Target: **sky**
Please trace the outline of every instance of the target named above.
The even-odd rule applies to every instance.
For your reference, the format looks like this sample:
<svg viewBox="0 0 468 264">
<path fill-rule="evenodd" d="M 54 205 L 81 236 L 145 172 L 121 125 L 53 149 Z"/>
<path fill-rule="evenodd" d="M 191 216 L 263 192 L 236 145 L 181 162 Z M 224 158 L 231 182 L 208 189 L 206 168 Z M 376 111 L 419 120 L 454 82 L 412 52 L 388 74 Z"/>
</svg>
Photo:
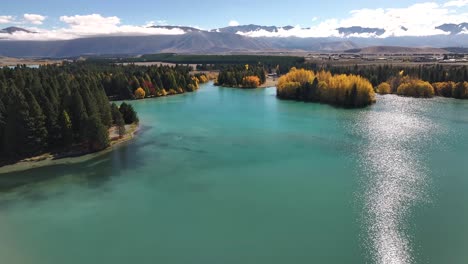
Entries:
<svg viewBox="0 0 468 264">
<path fill-rule="evenodd" d="M 336 27 L 347 26 L 384 27 L 390 35 L 408 35 L 421 34 L 432 35 L 440 32 L 434 31 L 434 26 L 444 23 L 455 23 L 468 22 L 468 0 L 424 1 L 409 1 L 395 0 L 391 1 L 373 0 L 342 1 L 332 0 L 323 1 L 299 0 L 292 1 L 242 0 L 227 1 L 219 0 L 203 0 L 199 1 L 175 0 L 39 0 L 8 0 L 1 3 L 0 16 L 0 28 L 15 26 L 32 29 L 42 34 L 36 34 L 33 38 L 72 38 L 77 36 L 103 34 L 107 32 L 114 34 L 181 34 L 181 31 L 147 30 L 146 25 L 178 25 L 191 26 L 203 29 L 211 29 L 240 24 L 253 24 L 283 26 L 290 25 L 298 28 L 293 32 L 281 32 L 286 35 L 291 34 L 303 37 L 337 35 Z M 3 38 L 32 38 L 21 33 L 16 36 L 3 36 Z M 268 36 L 267 32 L 253 32 L 248 36 Z M 402 26 L 410 30 L 401 31 Z M 307 32 L 300 28 L 310 28 Z"/>
</svg>

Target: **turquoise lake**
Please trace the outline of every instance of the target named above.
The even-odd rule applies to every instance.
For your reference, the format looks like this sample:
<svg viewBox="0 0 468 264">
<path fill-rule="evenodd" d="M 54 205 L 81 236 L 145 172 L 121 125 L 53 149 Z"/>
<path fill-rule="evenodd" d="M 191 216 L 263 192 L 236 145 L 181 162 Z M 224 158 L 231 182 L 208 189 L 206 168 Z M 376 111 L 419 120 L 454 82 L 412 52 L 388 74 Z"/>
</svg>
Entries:
<svg viewBox="0 0 468 264">
<path fill-rule="evenodd" d="M 237 264 L 331 263 L 335 264 L 468 263 L 468 102 L 451 99 L 411 99 L 391 95 L 379 96 L 377 104 L 361 110 L 346 110 L 325 105 L 277 100 L 275 88 L 248 90 L 219 88 L 207 83 L 196 93 L 132 102 L 140 117 L 141 131 L 137 138 L 112 152 L 79 164 L 56 166 L 0 175 L 0 263 L 17 264 L 149 263 L 182 264 L 190 263 Z"/>
</svg>

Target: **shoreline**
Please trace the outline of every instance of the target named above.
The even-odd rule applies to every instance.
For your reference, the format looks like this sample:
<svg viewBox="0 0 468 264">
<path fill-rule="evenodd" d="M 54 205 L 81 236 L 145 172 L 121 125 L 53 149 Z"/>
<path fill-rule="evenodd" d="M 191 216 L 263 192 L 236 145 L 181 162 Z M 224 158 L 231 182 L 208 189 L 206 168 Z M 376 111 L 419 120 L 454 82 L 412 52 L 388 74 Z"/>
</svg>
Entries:
<svg viewBox="0 0 468 264">
<path fill-rule="evenodd" d="M 103 150 L 96 152 L 88 153 L 90 152 L 82 153 L 61 153 L 55 154 L 47 153 L 34 157 L 24 159 L 13 164 L 7 165 L 0 167 L 0 177 L 4 174 L 26 171 L 28 170 L 56 165 L 60 165 L 75 164 L 87 161 L 100 156 L 108 153 L 112 151 L 116 148 L 130 141 L 135 138 L 136 134 L 140 131 L 140 125 L 134 124 L 129 125 L 128 130 L 123 138 L 112 140 L 111 134 L 110 137 L 111 139 L 110 146 Z"/>
</svg>

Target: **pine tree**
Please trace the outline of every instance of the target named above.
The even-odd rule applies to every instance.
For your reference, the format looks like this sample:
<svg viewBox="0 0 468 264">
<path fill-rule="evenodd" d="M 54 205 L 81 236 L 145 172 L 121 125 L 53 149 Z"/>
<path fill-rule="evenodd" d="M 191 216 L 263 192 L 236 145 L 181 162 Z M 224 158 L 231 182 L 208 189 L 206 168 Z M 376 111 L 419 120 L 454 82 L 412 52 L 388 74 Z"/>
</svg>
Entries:
<svg viewBox="0 0 468 264">
<path fill-rule="evenodd" d="M 111 106 L 111 110 L 112 114 L 113 124 L 117 126 L 119 132 L 119 136 L 121 137 L 125 135 L 125 123 L 122 114 L 119 110 L 119 109 L 115 103 L 112 103 Z"/>
<path fill-rule="evenodd" d="M 29 129 L 28 133 L 30 137 L 29 147 L 29 151 L 33 154 L 37 154 L 44 150 L 47 146 L 48 132 L 46 128 L 46 117 L 31 91 L 27 88 L 25 91 L 25 98 L 29 105 L 29 110 L 31 126 Z"/>
<path fill-rule="evenodd" d="M 0 101 L 0 154 L 3 153 L 3 136 L 5 128 L 6 122 L 6 110 L 4 105 L 1 99 Z"/>
<path fill-rule="evenodd" d="M 81 95 L 77 89 L 73 89 L 73 94 L 71 98 L 71 118 L 73 126 L 73 130 L 76 138 L 77 138 L 83 141 L 86 130 L 86 120 L 88 119 L 88 115 L 82 99 Z"/>
<path fill-rule="evenodd" d="M 73 133 L 72 122 L 69 115 L 66 110 L 63 110 L 61 114 L 59 119 L 60 135 L 60 142 L 59 146 L 64 147 L 68 147 L 72 146 L 73 142 Z"/>
<path fill-rule="evenodd" d="M 88 149 L 91 151 L 97 151 L 102 150 L 108 147 L 110 143 L 109 138 L 109 134 L 107 128 L 102 124 L 100 119 L 97 114 L 90 117 L 87 121 L 86 141 L 88 145 Z"/>
<path fill-rule="evenodd" d="M 122 114 L 125 124 L 139 123 L 139 120 L 135 111 L 132 105 L 126 104 L 125 102 L 123 103 L 122 103 L 119 109 Z"/>
<path fill-rule="evenodd" d="M 17 88 L 14 82 L 9 82 L 9 92 L 8 103 L 6 110 L 7 115 L 5 128 L 2 141 L 3 141 L 4 151 L 7 157 L 11 158 L 24 156 L 30 154 L 29 147 L 31 146 L 30 137 L 30 133 L 32 129 L 32 124 L 29 112 L 29 106 L 23 94 Z"/>
</svg>

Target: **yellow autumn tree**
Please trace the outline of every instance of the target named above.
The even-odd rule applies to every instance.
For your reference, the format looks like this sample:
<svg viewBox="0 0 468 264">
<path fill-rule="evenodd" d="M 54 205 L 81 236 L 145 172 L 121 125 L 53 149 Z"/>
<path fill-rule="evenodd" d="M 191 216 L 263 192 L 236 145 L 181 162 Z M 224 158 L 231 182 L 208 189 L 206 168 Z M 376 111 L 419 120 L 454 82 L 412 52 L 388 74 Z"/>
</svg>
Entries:
<svg viewBox="0 0 468 264">
<path fill-rule="evenodd" d="M 366 79 L 362 77 L 354 75 L 333 75 L 329 72 L 325 71 L 321 71 L 317 73 L 308 70 L 292 68 L 289 73 L 280 77 L 277 87 L 277 95 L 279 98 L 313 102 L 322 102 L 347 107 L 363 107 L 371 104 L 375 102 L 375 92 L 370 82 Z"/>
<path fill-rule="evenodd" d="M 242 82 L 242 86 L 246 88 L 255 88 L 259 87 L 261 82 L 259 77 L 255 76 L 248 76 L 244 77 Z"/>
<path fill-rule="evenodd" d="M 199 83 L 204 84 L 202 83 L 207 83 L 209 80 L 207 76 L 203 74 L 198 77 Z"/>
<path fill-rule="evenodd" d="M 390 84 L 386 82 L 384 82 L 380 84 L 377 88 L 377 92 L 380 94 L 390 94 L 392 93 Z"/>
<path fill-rule="evenodd" d="M 433 83 L 432 85 L 434 88 L 436 95 L 446 97 L 452 97 L 452 93 L 454 86 L 455 88 L 456 83 L 452 82 L 436 82 L 438 83 Z"/>
<path fill-rule="evenodd" d="M 143 88 L 141 88 L 141 87 L 137 89 L 134 94 L 136 99 L 141 99 L 145 98 L 146 94 Z"/>
<path fill-rule="evenodd" d="M 413 78 L 408 78 L 401 83 L 397 90 L 397 94 L 402 96 L 417 97 L 429 98 L 434 96 L 435 95 L 434 88 L 430 83 L 417 79 Z"/>
</svg>

